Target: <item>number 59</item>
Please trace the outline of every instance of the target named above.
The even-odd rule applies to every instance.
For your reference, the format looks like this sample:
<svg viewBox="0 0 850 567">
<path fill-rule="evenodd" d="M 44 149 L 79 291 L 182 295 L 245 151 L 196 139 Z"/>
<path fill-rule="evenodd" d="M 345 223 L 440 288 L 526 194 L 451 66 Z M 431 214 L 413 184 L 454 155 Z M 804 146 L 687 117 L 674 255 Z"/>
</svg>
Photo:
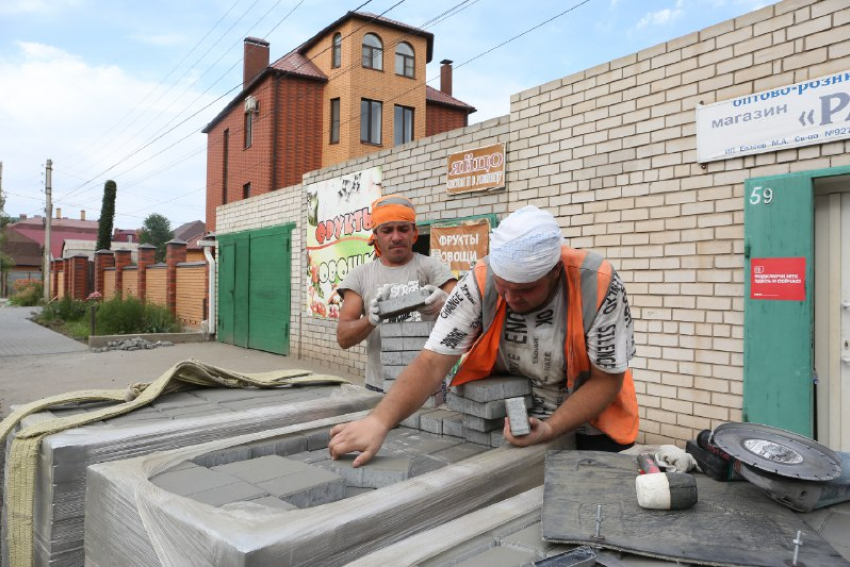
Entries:
<svg viewBox="0 0 850 567">
<path fill-rule="evenodd" d="M 773 197 L 773 190 L 768 187 L 762 187 L 758 186 L 753 188 L 749 199 L 751 204 L 756 205 L 761 203 L 766 204 L 771 204 Z"/>
</svg>

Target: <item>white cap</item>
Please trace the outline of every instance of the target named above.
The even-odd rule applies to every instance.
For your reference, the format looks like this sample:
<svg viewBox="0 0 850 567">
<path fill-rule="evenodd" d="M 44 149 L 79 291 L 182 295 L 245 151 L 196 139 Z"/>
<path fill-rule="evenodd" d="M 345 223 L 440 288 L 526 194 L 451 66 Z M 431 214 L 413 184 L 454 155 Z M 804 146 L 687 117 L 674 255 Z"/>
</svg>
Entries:
<svg viewBox="0 0 850 567">
<path fill-rule="evenodd" d="M 495 275 L 511 283 L 530 283 L 542 278 L 556 265 L 560 258 L 563 239 L 558 223 L 551 214 L 533 206 L 526 206 L 512 213 L 501 222 L 490 236 L 490 265 Z"/>
</svg>

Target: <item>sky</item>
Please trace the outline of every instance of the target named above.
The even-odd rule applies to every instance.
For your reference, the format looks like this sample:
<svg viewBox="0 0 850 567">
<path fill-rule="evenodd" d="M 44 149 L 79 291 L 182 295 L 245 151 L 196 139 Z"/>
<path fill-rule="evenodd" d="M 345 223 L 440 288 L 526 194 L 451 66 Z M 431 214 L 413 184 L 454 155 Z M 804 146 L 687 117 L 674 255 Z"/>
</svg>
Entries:
<svg viewBox="0 0 850 567">
<path fill-rule="evenodd" d="M 357 9 L 426 29 L 435 35 L 433 57 L 427 68 L 428 84 L 439 89 L 439 61 L 454 60 L 453 96 L 479 109 L 469 117 L 471 124 L 508 114 L 513 94 L 687 34 L 774 3 L 768 0 L 299 0 L 1 0 L 0 5 L 0 156 L 6 215 L 44 215 L 46 162 L 52 160 L 52 196 L 63 217 L 98 220 L 105 181 L 112 178 L 118 184 L 115 227 L 137 229 L 152 212 L 166 216 L 173 226 L 205 218 L 206 136 L 200 132 L 241 89 L 243 39 L 249 35 L 269 40 L 272 62 L 348 12 Z"/>
</svg>

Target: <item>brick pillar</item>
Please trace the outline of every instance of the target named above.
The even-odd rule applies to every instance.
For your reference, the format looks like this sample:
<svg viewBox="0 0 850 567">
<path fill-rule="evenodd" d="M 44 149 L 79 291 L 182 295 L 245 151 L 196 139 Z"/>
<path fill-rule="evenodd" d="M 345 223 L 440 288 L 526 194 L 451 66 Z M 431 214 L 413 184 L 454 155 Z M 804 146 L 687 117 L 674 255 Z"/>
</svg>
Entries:
<svg viewBox="0 0 850 567">
<path fill-rule="evenodd" d="M 115 278 L 116 296 L 123 296 L 123 269 L 131 264 L 131 251 L 125 249 L 115 250 L 115 262 L 116 274 Z"/>
<path fill-rule="evenodd" d="M 72 299 L 85 300 L 88 294 L 89 283 L 88 278 L 89 274 L 88 265 L 89 261 L 87 256 L 83 254 L 79 254 L 71 258 L 73 279 L 72 288 Z"/>
<path fill-rule="evenodd" d="M 137 272 L 138 282 L 138 292 L 139 298 L 142 302 L 146 302 L 146 293 L 147 267 L 155 263 L 156 246 L 149 244 L 143 244 L 138 247 L 138 268 Z"/>
<path fill-rule="evenodd" d="M 167 268 L 166 283 L 166 305 L 171 312 L 176 315 L 177 277 L 177 265 L 186 261 L 186 252 L 187 242 L 177 239 L 169 241 L 166 245 L 167 247 L 166 264 Z"/>
<path fill-rule="evenodd" d="M 51 300 L 59 296 L 59 278 L 58 273 L 63 271 L 63 261 L 59 259 L 52 260 L 50 288 L 51 293 L 50 296 Z"/>
<path fill-rule="evenodd" d="M 62 258 L 63 266 L 63 270 L 64 274 L 63 283 L 63 297 L 70 296 L 71 274 L 71 258 Z"/>
<path fill-rule="evenodd" d="M 107 250 L 100 250 L 95 253 L 94 284 L 94 290 L 101 294 L 102 297 L 104 294 L 104 269 L 115 267 L 115 259 L 114 254 L 111 250 Z"/>
</svg>

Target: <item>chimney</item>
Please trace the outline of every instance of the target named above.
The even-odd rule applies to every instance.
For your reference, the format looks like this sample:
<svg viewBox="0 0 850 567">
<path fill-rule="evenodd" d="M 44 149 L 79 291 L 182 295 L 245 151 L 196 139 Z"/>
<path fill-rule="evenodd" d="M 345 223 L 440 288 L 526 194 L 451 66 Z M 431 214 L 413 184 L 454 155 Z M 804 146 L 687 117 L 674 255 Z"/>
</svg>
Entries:
<svg viewBox="0 0 850 567">
<path fill-rule="evenodd" d="M 450 96 L 452 95 L 452 60 L 445 59 L 441 61 L 440 76 L 440 90 L 444 93 Z"/>
<path fill-rule="evenodd" d="M 61 208 L 57 207 L 56 210 L 56 219 L 61 219 Z"/>
<path fill-rule="evenodd" d="M 248 37 L 244 39 L 243 78 L 243 89 L 258 75 L 269 66 L 269 43 L 261 39 L 252 37 Z"/>
<path fill-rule="evenodd" d="M 81 221 L 85 221 L 86 219 L 86 212 L 85 210 L 81 210 L 80 213 L 80 219 Z"/>
<path fill-rule="evenodd" d="M 24 220 L 28 218 L 28 215 L 26 214 L 20 214 L 19 217 L 22 220 Z"/>
</svg>

